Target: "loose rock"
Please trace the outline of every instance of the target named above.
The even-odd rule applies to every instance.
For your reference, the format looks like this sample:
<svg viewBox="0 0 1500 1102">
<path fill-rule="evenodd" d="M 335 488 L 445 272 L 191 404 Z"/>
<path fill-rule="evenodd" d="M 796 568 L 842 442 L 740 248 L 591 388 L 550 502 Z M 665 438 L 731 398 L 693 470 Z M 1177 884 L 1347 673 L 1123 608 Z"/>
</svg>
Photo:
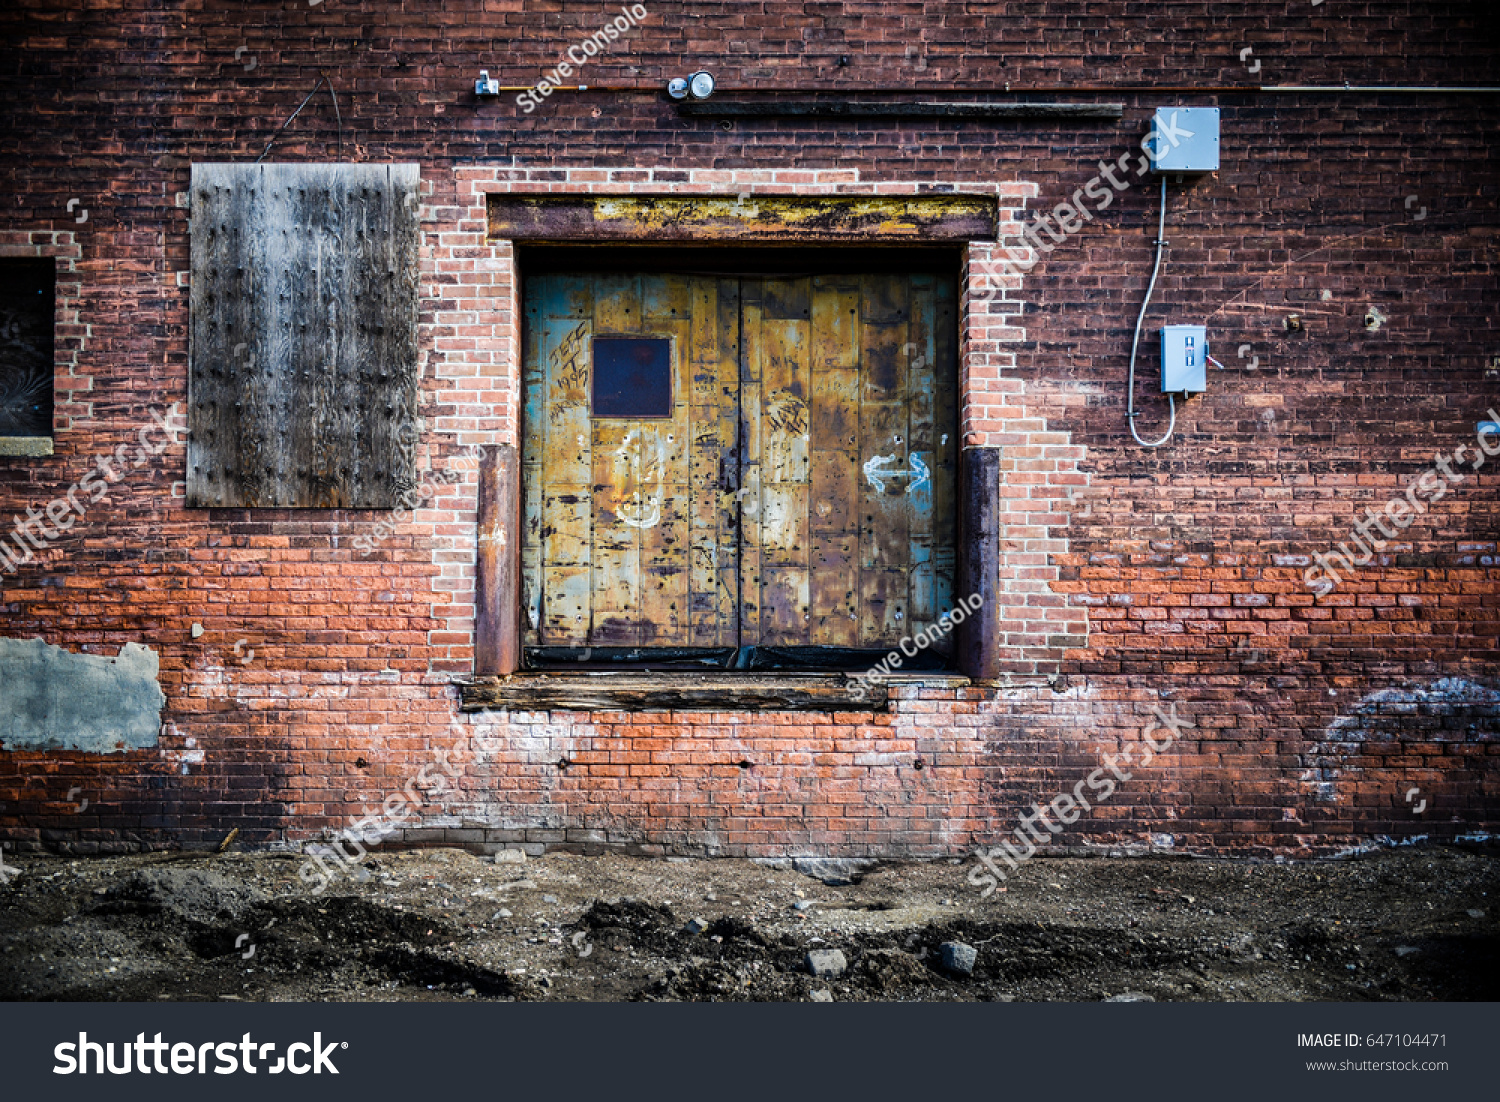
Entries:
<svg viewBox="0 0 1500 1102">
<path fill-rule="evenodd" d="M 944 942 L 939 947 L 941 964 L 944 969 L 952 973 L 966 976 L 971 974 L 977 959 L 977 949 L 960 942 Z"/>
<path fill-rule="evenodd" d="M 848 969 L 847 961 L 841 950 L 811 950 L 806 955 L 806 965 L 811 974 L 818 977 L 833 978 L 841 975 Z"/>
</svg>

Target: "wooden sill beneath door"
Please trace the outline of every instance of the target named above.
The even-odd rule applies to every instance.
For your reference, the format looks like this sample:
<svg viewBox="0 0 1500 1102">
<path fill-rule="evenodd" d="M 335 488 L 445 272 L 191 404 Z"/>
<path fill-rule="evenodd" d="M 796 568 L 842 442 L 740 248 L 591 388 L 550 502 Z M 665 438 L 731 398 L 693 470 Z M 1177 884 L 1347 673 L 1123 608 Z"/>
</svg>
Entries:
<svg viewBox="0 0 1500 1102">
<path fill-rule="evenodd" d="M 682 672 L 607 671 L 554 673 L 523 672 L 506 677 L 479 678 L 461 683 L 461 711 L 472 712 L 489 709 L 528 711 L 736 711 L 887 712 L 890 685 L 934 685 L 946 688 L 968 686 L 969 678 L 945 672 L 892 676 L 870 687 L 862 697 L 851 674 L 749 674 Z"/>
</svg>

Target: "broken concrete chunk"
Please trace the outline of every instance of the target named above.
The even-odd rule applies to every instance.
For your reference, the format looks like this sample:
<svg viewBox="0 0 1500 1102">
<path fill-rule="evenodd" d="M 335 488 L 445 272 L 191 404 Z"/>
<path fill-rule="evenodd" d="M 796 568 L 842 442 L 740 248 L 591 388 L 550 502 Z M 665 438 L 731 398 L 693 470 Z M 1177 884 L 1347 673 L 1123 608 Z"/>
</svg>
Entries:
<svg viewBox="0 0 1500 1102">
<path fill-rule="evenodd" d="M 500 849 L 493 855 L 494 864 L 520 864 L 526 862 L 526 852 L 516 849 Z"/>
<path fill-rule="evenodd" d="M 954 974 L 966 976 L 972 974 L 977 958 L 977 949 L 960 942 L 944 942 L 939 947 L 941 964 L 944 969 Z"/>
<path fill-rule="evenodd" d="M 1136 992 L 1124 992 L 1119 994 L 1107 997 L 1101 1001 L 1108 1003 L 1146 1003 L 1155 1001 L 1154 997 L 1147 994 Z"/>
<path fill-rule="evenodd" d="M 825 978 L 834 978 L 843 974 L 847 969 L 847 961 L 841 950 L 812 950 L 806 954 L 806 965 L 812 975 Z"/>
<path fill-rule="evenodd" d="M 809 993 L 809 1001 L 825 1003 L 830 1003 L 834 1001 L 833 994 L 826 989 L 815 989 Z"/>
</svg>

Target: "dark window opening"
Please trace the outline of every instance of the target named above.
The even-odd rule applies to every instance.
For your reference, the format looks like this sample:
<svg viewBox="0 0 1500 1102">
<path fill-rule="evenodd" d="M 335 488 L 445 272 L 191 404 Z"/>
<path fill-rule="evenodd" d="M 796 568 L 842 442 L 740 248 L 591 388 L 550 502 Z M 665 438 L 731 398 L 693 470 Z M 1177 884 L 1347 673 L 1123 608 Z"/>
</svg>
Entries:
<svg viewBox="0 0 1500 1102">
<path fill-rule="evenodd" d="M 664 418 L 672 415 L 670 340 L 665 338 L 595 337 L 593 343 L 592 413 L 594 417 L 621 418 Z"/>
<path fill-rule="evenodd" d="M 55 264 L 51 258 L 0 258 L 0 437 L 52 437 L 53 428 L 54 315 L 55 311 Z"/>
</svg>

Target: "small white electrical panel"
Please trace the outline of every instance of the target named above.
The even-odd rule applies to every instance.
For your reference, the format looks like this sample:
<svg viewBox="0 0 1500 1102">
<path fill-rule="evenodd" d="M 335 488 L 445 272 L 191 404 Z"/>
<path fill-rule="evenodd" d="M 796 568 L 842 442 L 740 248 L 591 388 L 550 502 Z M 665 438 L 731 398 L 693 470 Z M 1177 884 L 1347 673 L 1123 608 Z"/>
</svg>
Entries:
<svg viewBox="0 0 1500 1102">
<path fill-rule="evenodd" d="M 1165 107 L 1156 109 L 1151 136 L 1151 169 L 1157 173 L 1217 172 L 1220 167 L 1220 108 Z"/>
<path fill-rule="evenodd" d="M 1208 354 L 1205 325 L 1169 325 L 1161 328 L 1161 389 L 1163 393 L 1200 393 L 1206 390 L 1206 365 Z"/>
</svg>

